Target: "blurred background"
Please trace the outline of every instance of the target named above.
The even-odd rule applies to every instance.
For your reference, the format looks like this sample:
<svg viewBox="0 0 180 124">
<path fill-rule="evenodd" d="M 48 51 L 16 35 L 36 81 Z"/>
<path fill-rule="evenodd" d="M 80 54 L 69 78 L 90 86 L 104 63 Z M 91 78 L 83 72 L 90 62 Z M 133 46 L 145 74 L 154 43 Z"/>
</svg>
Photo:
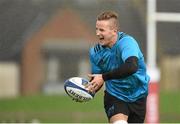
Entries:
<svg viewBox="0 0 180 124">
<path fill-rule="evenodd" d="M 87 103 L 81 103 L 72 102 L 70 98 L 64 93 L 64 81 L 70 77 L 79 76 L 87 78 L 87 74 L 90 72 L 90 68 L 88 56 L 88 50 L 92 44 L 96 41 L 95 30 L 96 16 L 101 12 L 105 10 L 114 10 L 119 14 L 120 20 L 120 30 L 134 36 L 137 40 L 140 46 L 146 61 L 147 59 L 147 10 L 147 0 L 50 0 L 0 0 L 0 122 L 19 122 L 23 123 L 40 122 L 74 122 L 78 123 L 89 122 L 99 122 L 104 123 L 108 122 L 104 113 L 102 97 L 103 97 L 103 90 L 100 91 L 93 100 Z M 161 75 L 158 92 L 159 98 L 159 122 L 180 122 L 180 100 L 179 96 L 180 90 L 180 33 L 180 22 L 157 22 L 157 65 L 160 70 Z M 180 13 L 180 0 L 157 0 L 157 12 L 173 12 Z"/>
</svg>

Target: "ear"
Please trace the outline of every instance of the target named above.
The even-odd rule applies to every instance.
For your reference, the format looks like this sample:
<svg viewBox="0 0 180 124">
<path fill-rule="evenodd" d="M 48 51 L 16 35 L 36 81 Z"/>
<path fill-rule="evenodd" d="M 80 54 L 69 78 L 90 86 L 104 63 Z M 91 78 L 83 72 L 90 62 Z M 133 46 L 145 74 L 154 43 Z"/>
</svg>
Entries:
<svg viewBox="0 0 180 124">
<path fill-rule="evenodd" d="M 118 31 L 119 30 L 115 29 L 113 31 L 116 35 Z"/>
</svg>

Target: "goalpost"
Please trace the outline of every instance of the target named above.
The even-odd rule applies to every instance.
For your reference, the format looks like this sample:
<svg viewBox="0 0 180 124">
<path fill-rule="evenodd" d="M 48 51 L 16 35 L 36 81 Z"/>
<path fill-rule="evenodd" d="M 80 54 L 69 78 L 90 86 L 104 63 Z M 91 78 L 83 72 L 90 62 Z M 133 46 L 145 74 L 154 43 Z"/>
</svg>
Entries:
<svg viewBox="0 0 180 124">
<path fill-rule="evenodd" d="M 156 23 L 159 22 L 180 22 L 180 13 L 164 12 L 157 12 L 156 9 L 156 0 L 147 0 L 147 62 L 148 72 L 151 78 L 149 88 L 149 93 L 147 101 L 147 107 L 146 122 L 149 123 L 158 123 L 159 121 L 159 93 L 158 95 L 159 89 L 158 84 L 160 80 L 160 72 L 157 66 L 157 60 L 156 62 L 157 56 L 156 47 L 157 33 L 157 29 L 156 31 L 157 26 Z"/>
</svg>

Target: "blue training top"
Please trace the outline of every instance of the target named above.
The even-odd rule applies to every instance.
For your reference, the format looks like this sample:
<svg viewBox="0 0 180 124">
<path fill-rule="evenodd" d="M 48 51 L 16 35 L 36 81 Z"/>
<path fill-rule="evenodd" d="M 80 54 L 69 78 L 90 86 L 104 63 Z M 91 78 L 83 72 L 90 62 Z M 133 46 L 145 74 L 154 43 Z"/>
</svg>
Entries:
<svg viewBox="0 0 180 124">
<path fill-rule="evenodd" d="M 90 49 L 90 60 L 91 64 L 92 74 L 101 74 L 107 72 L 108 72 L 121 66 L 125 61 L 128 57 L 134 56 L 138 58 L 138 68 L 137 72 L 125 78 L 117 79 L 113 79 L 106 81 L 105 80 L 106 91 L 112 95 L 126 102 L 133 102 L 139 99 L 140 98 L 147 96 L 148 92 L 148 83 L 150 79 L 146 72 L 146 66 L 145 64 L 143 55 L 135 39 L 132 37 L 122 32 L 118 32 L 118 39 L 115 44 L 111 48 L 102 46 L 99 44 L 96 45 Z"/>
</svg>

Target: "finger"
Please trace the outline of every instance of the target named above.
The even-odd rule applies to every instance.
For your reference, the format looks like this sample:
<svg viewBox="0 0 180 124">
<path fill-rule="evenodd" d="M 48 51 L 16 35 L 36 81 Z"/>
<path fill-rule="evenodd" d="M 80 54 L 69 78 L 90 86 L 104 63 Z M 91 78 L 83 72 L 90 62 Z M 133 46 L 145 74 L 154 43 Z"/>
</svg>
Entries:
<svg viewBox="0 0 180 124">
<path fill-rule="evenodd" d="M 98 90 L 99 89 L 99 85 L 96 84 L 94 87 L 94 91 Z"/>
<path fill-rule="evenodd" d="M 97 92 L 95 91 L 100 87 L 96 84 L 94 84 L 90 86 L 89 92 L 93 93 Z"/>
<path fill-rule="evenodd" d="M 93 88 L 91 83 L 90 85 L 89 83 L 89 85 L 84 88 L 89 92 L 91 92 L 92 88 Z"/>
<path fill-rule="evenodd" d="M 87 89 L 92 85 L 90 81 L 86 86 L 85 84 L 85 89 Z"/>
<path fill-rule="evenodd" d="M 94 91 L 94 86 L 92 84 L 87 87 L 87 91 L 90 93 L 93 93 Z"/>
<path fill-rule="evenodd" d="M 89 89 L 95 82 L 89 82 L 85 87 L 85 89 Z"/>
<path fill-rule="evenodd" d="M 90 78 L 94 78 L 95 75 L 93 74 L 88 74 L 89 79 Z"/>
</svg>

